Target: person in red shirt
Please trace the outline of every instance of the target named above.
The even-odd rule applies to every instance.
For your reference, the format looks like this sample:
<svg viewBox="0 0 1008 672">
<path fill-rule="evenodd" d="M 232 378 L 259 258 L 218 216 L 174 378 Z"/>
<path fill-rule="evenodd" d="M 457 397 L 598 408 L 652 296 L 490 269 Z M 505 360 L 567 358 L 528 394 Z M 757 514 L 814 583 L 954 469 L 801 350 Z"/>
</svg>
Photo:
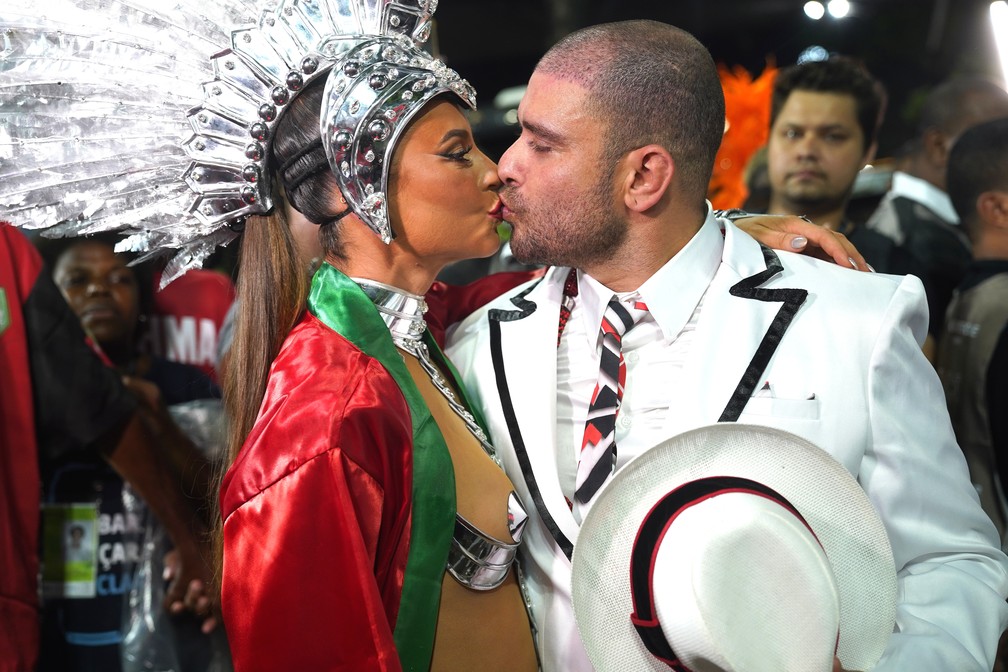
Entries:
<svg viewBox="0 0 1008 672">
<path fill-rule="evenodd" d="M 161 273 L 154 274 L 154 292 L 153 309 L 149 319 L 146 348 L 151 354 L 172 361 L 195 366 L 219 384 L 216 363 L 221 333 L 226 317 L 235 297 L 235 287 L 230 278 L 219 270 L 192 269 L 160 289 Z"/>
<path fill-rule="evenodd" d="M 41 257 L 24 235 L 6 223 L 0 222 L 0 371 L 0 475 L 0 607 L 0 672 L 32 670 L 38 657 L 39 492 L 41 480 L 55 460 L 75 450 L 98 451 L 145 498 L 170 533 L 181 556 L 181 565 L 167 591 L 165 602 L 174 612 L 186 606 L 207 615 L 211 601 L 202 592 L 208 582 L 210 572 L 203 559 L 202 527 L 182 489 L 183 477 L 165 461 L 177 457 L 190 469 L 200 462 L 191 445 L 164 443 L 153 438 L 143 420 L 145 402 L 139 404 L 116 373 L 104 365 L 87 344 L 78 319 L 43 268 Z"/>
</svg>

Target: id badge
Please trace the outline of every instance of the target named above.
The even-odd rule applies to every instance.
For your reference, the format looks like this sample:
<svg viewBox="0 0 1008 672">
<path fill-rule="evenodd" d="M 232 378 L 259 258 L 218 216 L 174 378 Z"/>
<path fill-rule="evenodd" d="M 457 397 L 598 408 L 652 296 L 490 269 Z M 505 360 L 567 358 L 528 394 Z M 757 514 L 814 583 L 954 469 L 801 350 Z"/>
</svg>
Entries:
<svg viewBox="0 0 1008 672">
<path fill-rule="evenodd" d="M 98 515 L 97 503 L 74 504 L 44 504 L 42 508 L 42 590 L 44 598 L 91 598 L 96 596 Z"/>
</svg>

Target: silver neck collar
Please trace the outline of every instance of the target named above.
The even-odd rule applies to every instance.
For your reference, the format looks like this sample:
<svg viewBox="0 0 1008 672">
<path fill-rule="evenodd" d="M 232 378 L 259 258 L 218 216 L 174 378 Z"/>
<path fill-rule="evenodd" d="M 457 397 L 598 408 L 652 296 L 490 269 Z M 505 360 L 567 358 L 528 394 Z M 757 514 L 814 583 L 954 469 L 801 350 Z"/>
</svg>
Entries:
<svg viewBox="0 0 1008 672">
<path fill-rule="evenodd" d="M 361 278 L 351 278 L 373 302 L 389 329 L 394 342 L 400 346 L 408 344 L 413 345 L 419 343 L 426 329 L 426 323 L 423 317 L 428 308 L 424 296 L 409 293 L 396 287 L 372 280 Z M 413 351 L 412 346 L 406 349 Z"/>
</svg>

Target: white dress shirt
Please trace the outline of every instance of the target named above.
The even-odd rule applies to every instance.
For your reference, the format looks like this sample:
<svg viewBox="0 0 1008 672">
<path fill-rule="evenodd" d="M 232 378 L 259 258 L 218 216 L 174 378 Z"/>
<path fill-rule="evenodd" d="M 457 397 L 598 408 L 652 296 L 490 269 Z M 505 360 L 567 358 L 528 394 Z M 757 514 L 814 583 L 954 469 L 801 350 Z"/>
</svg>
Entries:
<svg viewBox="0 0 1008 672">
<path fill-rule="evenodd" d="M 622 347 L 626 369 L 626 383 L 616 425 L 617 470 L 634 457 L 664 439 L 670 386 L 676 384 L 690 349 L 704 294 L 720 263 L 724 242 L 722 234 L 714 220 L 709 220 L 684 248 L 664 265 L 636 291 L 617 294 L 621 301 L 629 303 L 640 297 L 648 307 L 650 313 L 623 336 Z M 614 293 L 589 275 L 578 272 L 579 290 L 557 353 L 557 465 L 562 491 L 573 502 L 578 461 L 589 406 L 599 375 L 602 342 L 599 336 L 606 306 Z M 575 504 L 574 511 L 579 520 L 588 509 Z M 677 287 L 677 292 L 660 291 L 668 287 Z"/>
<path fill-rule="evenodd" d="M 883 198 L 878 208 L 866 222 L 866 226 L 890 238 L 900 245 L 905 242 L 905 235 L 900 227 L 900 223 L 890 203 L 896 198 L 906 198 L 922 205 L 950 225 L 959 225 L 959 219 L 949 196 L 943 191 L 929 182 L 897 170 L 893 175 L 890 189 Z"/>
<path fill-rule="evenodd" d="M 922 204 L 950 224 L 959 224 L 959 218 L 947 193 L 925 180 L 897 170 L 893 175 L 892 182 L 889 193 L 894 197 L 904 197 Z"/>
</svg>

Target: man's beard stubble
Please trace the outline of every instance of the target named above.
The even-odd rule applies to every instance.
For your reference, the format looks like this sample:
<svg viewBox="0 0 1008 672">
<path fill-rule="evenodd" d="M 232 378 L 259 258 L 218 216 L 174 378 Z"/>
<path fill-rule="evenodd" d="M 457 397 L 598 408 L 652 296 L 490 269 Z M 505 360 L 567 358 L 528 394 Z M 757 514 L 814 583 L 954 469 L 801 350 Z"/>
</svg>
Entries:
<svg viewBox="0 0 1008 672">
<path fill-rule="evenodd" d="M 827 213 L 837 209 L 844 209 L 851 196 L 853 189 L 853 184 L 845 193 L 836 195 L 823 192 L 811 193 L 800 191 L 796 193 L 792 190 L 785 191 L 788 200 L 795 211 L 810 216 L 821 213 Z"/>
<path fill-rule="evenodd" d="M 501 189 L 501 194 L 510 209 L 520 215 L 524 222 L 512 223 L 511 252 L 518 261 L 527 264 L 567 267 L 583 269 L 605 262 L 624 241 L 627 234 L 627 224 L 613 212 L 612 200 L 604 191 L 606 187 L 601 184 L 589 192 L 578 208 L 566 208 L 559 206 L 550 212 L 530 211 L 522 196 L 512 187 L 506 186 Z"/>
</svg>

